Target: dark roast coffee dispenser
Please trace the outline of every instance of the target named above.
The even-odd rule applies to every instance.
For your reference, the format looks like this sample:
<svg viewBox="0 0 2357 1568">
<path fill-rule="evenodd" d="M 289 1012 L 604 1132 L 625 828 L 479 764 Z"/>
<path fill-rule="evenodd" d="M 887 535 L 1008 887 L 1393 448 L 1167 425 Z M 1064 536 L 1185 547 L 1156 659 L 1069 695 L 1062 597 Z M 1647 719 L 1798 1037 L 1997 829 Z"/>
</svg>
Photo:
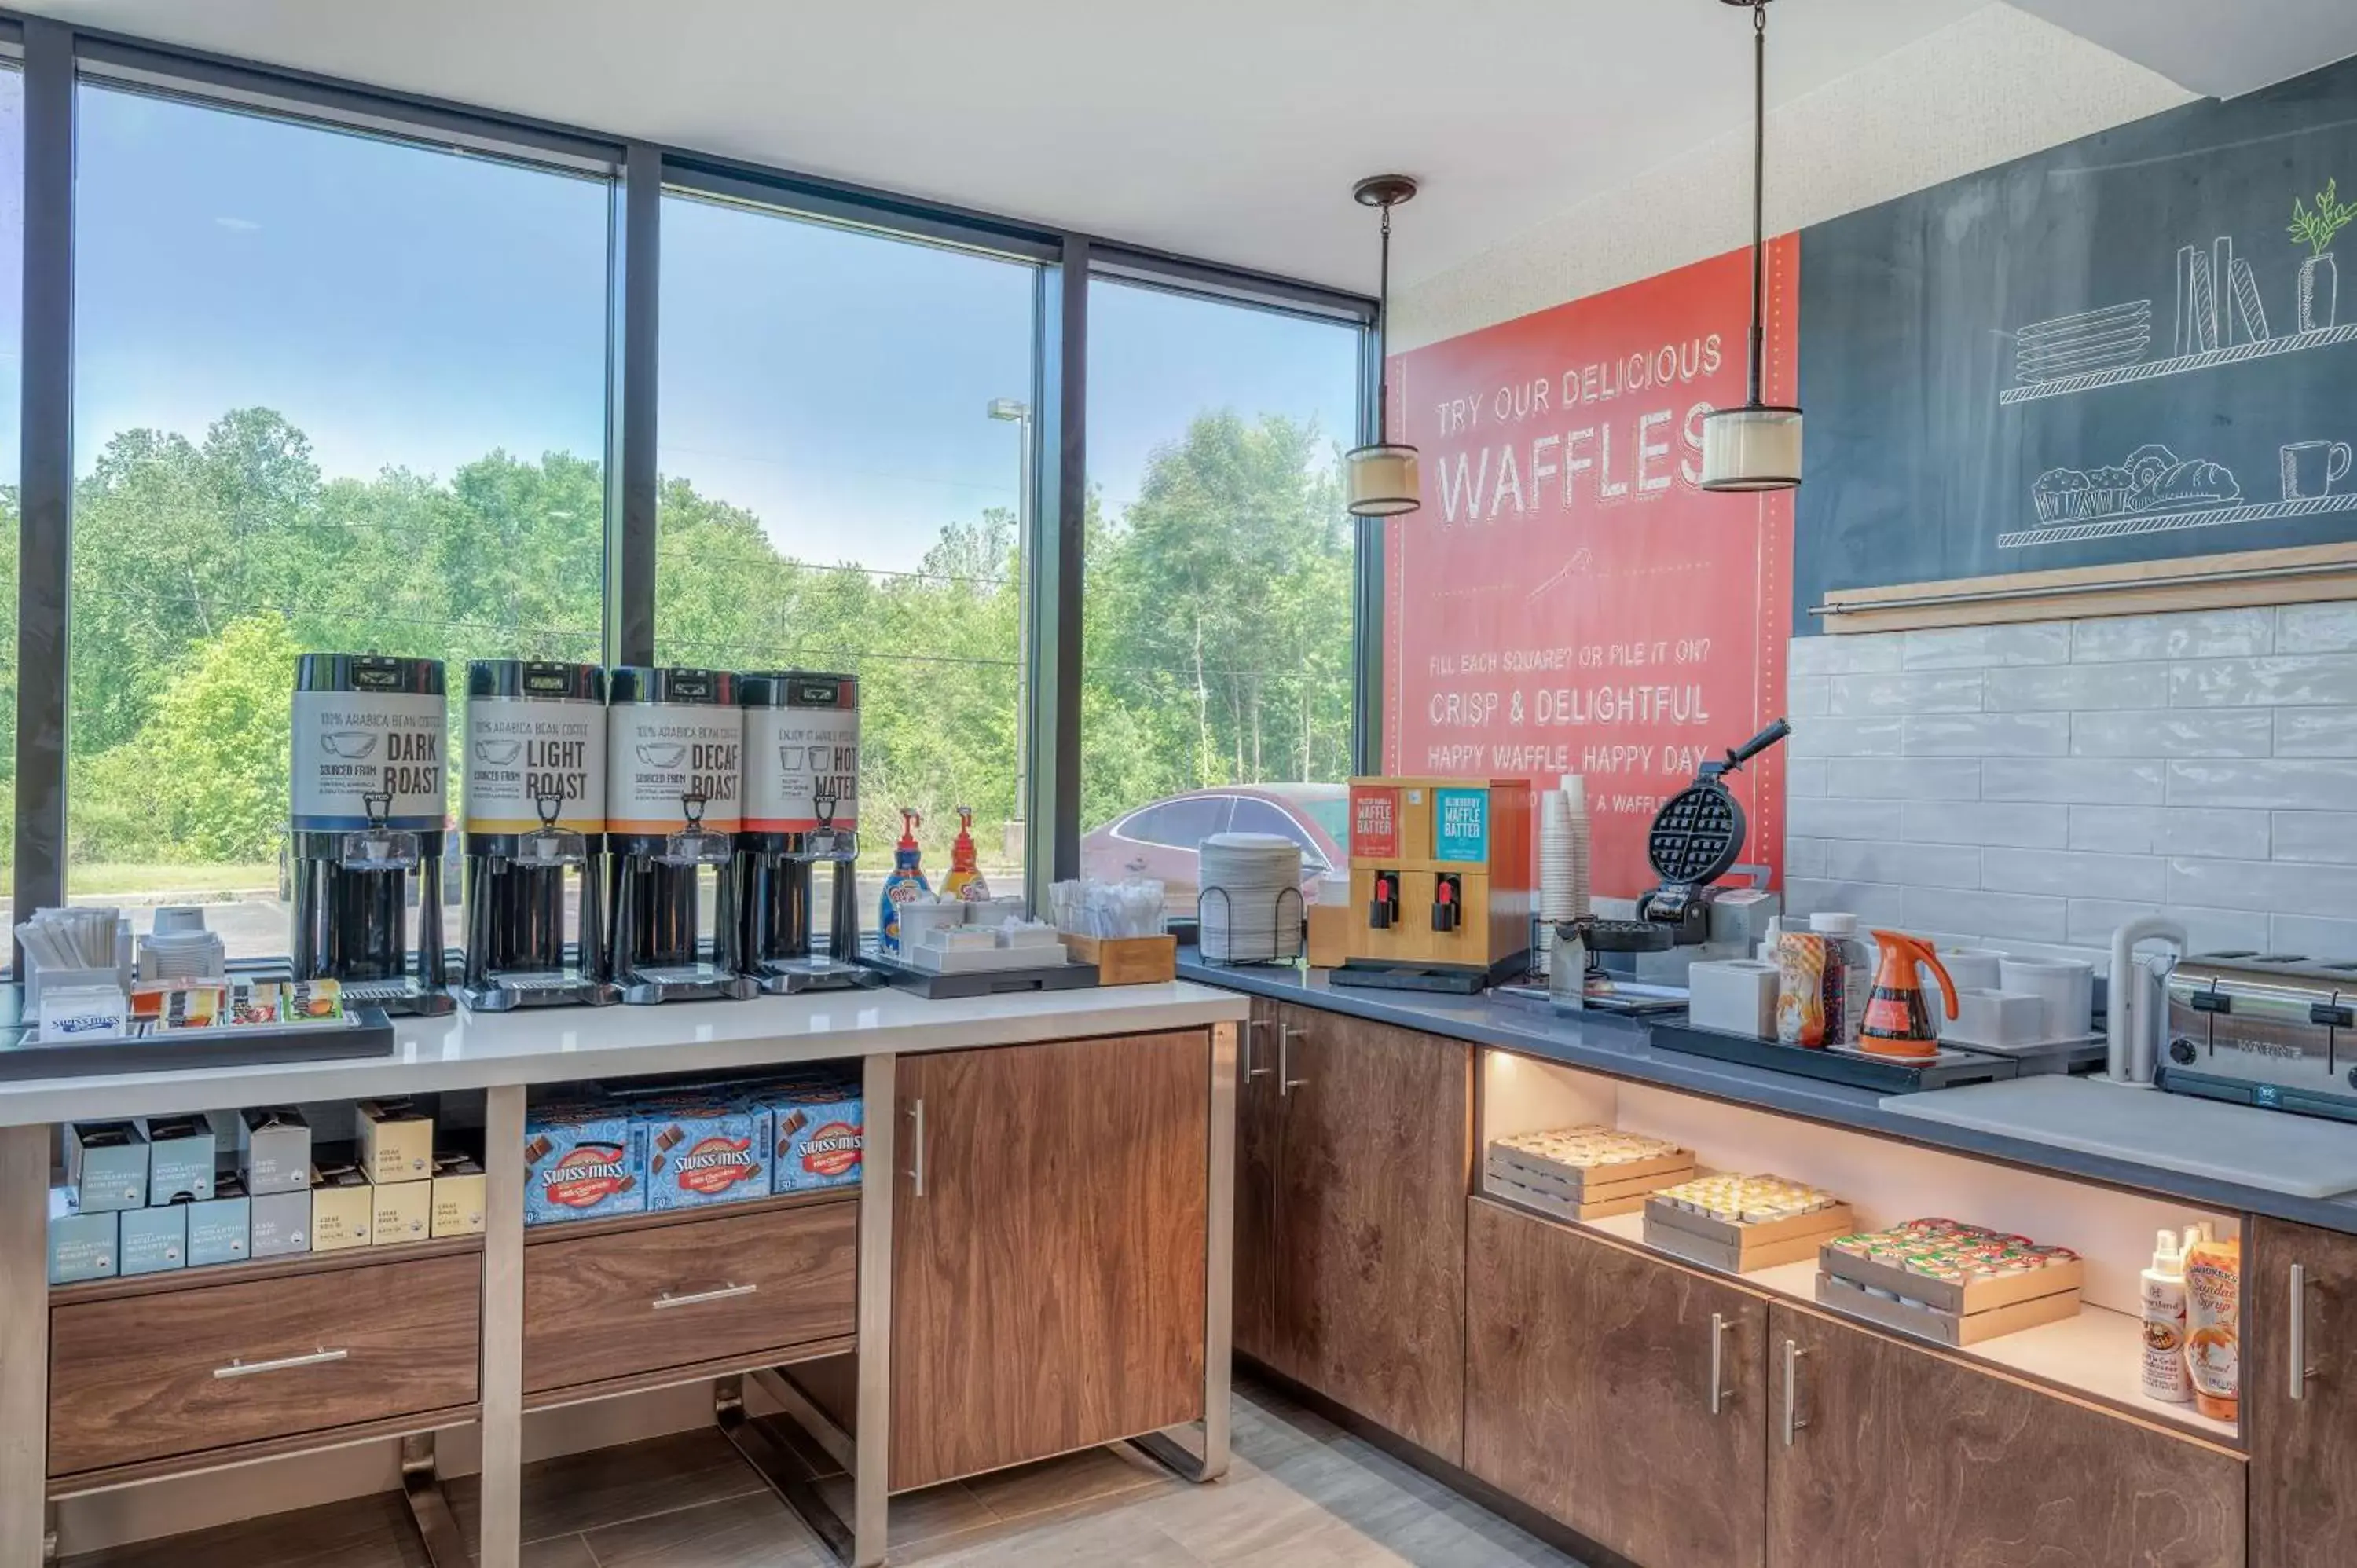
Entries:
<svg viewBox="0 0 2357 1568">
<path fill-rule="evenodd" d="M 441 915 L 447 737 L 444 666 L 439 660 L 371 654 L 313 653 L 298 657 L 291 710 L 290 826 L 293 887 L 293 970 L 296 980 L 332 979 L 340 983 L 347 1004 L 380 1006 L 391 1014 L 428 1015 L 450 1012 Z M 416 915 L 414 962 L 407 912 L 414 895 Z"/>
<path fill-rule="evenodd" d="M 601 901 L 605 886 L 607 682 L 598 665 L 502 659 L 476 660 L 468 666 L 464 767 L 466 944 L 460 996 L 471 1009 L 497 1012 L 526 1006 L 608 1004 L 619 999 L 619 990 L 606 978 Z M 568 911 L 576 932 L 568 944 Z"/>
<path fill-rule="evenodd" d="M 737 951 L 741 916 L 733 855 L 741 807 L 743 716 L 730 672 L 701 669 L 620 666 L 608 672 L 606 800 L 609 889 L 608 973 L 630 1004 L 754 996 L 760 988 L 740 972 Z"/>
<path fill-rule="evenodd" d="M 881 983 L 881 973 L 858 963 L 860 901 L 856 884 L 859 720 L 856 678 L 848 675 L 787 671 L 739 674 L 738 697 L 745 714 L 745 800 L 737 843 L 738 883 L 744 900 L 740 960 L 747 973 L 770 993 L 861 987 Z M 823 946 L 815 922 L 822 878 L 828 918 Z"/>
</svg>

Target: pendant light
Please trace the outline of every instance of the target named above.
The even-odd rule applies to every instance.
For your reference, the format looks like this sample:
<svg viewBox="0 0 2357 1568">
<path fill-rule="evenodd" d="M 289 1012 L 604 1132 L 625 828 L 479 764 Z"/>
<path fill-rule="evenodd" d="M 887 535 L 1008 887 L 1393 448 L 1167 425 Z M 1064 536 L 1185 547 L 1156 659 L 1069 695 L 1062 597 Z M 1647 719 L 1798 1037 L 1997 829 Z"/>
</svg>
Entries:
<svg viewBox="0 0 2357 1568">
<path fill-rule="evenodd" d="M 1388 269 L 1392 209 L 1412 199 L 1419 188 L 1412 178 L 1400 175 L 1383 175 L 1361 180 L 1352 189 L 1356 200 L 1381 209 L 1381 267 L 1379 285 L 1377 441 L 1344 454 L 1349 512 L 1356 516 L 1383 517 L 1415 511 L 1420 507 L 1417 451 L 1412 446 L 1389 443 L 1385 438 L 1388 409 L 1387 386 Z"/>
<path fill-rule="evenodd" d="M 1752 10 L 1755 33 L 1755 83 L 1752 276 L 1747 401 L 1741 407 L 1714 412 L 1705 418 L 1702 489 L 1716 491 L 1765 491 L 1796 488 L 1802 481 L 1803 413 L 1798 406 L 1768 405 L 1762 402 L 1764 256 L 1764 91 L 1766 8 L 1770 0 L 1722 0 L 1725 4 Z"/>
</svg>

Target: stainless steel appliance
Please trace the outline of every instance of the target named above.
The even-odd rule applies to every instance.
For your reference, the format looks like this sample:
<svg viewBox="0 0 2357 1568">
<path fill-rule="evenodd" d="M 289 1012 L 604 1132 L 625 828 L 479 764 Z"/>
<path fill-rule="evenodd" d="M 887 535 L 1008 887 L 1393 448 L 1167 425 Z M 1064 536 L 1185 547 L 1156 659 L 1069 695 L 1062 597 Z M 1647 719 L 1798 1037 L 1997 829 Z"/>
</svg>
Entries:
<svg viewBox="0 0 2357 1568">
<path fill-rule="evenodd" d="M 460 996 L 473 1010 L 490 1011 L 559 1004 L 608 1004 L 620 996 L 606 975 L 600 903 L 605 879 L 607 691 L 605 671 L 593 664 L 500 659 L 471 661 L 468 670 L 465 746 L 466 945 Z"/>
<path fill-rule="evenodd" d="M 2357 1122 L 2357 962 L 2321 961 L 2296 955 L 2222 952 L 2199 955 L 2181 961 L 2169 981 L 2168 1037 L 2158 1074 L 2163 1088 L 2177 1092 Z"/>
<path fill-rule="evenodd" d="M 350 1004 L 379 1006 L 391 1015 L 435 1015 L 451 1011 L 441 917 L 447 739 L 444 665 L 439 660 L 374 654 L 308 653 L 298 657 L 292 702 L 290 789 L 293 972 L 297 980 L 334 979 Z M 414 952 L 408 915 L 414 907 Z"/>
<path fill-rule="evenodd" d="M 609 876 L 608 972 L 630 1004 L 744 997 L 759 994 L 758 984 L 738 972 L 740 908 L 733 861 L 741 803 L 743 718 L 731 672 L 702 669 L 620 666 L 608 672 L 607 823 Z"/>
<path fill-rule="evenodd" d="M 745 805 L 736 842 L 737 882 L 743 901 L 740 958 L 745 972 L 770 993 L 865 987 L 882 983 L 882 973 L 858 962 L 861 902 L 856 883 L 859 736 L 856 680 L 851 675 L 786 671 L 740 674 L 737 689 L 745 721 Z M 816 918 L 821 878 L 826 882 L 827 918 L 823 950 Z"/>
</svg>

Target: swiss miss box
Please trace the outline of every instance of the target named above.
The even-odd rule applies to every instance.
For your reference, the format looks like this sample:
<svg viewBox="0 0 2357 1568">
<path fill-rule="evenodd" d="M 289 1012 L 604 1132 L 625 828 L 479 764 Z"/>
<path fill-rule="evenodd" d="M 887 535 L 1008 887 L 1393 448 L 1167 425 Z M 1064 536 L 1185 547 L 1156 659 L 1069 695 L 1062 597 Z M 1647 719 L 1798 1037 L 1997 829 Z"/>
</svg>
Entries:
<svg viewBox="0 0 2357 1568">
<path fill-rule="evenodd" d="M 532 1109 L 527 1115 L 525 1219 L 529 1226 L 640 1211 L 647 1208 L 645 1130 L 628 1105 L 593 1099 L 560 1101 Z"/>
</svg>

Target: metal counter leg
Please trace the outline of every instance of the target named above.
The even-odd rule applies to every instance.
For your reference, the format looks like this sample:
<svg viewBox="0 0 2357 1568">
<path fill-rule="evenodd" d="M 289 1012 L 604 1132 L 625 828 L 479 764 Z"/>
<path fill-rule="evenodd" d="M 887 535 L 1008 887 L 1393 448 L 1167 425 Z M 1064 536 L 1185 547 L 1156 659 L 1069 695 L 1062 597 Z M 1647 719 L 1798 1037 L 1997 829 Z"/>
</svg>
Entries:
<svg viewBox="0 0 2357 1568">
<path fill-rule="evenodd" d="M 0 1564 L 30 1568 L 42 1563 L 49 1526 L 46 1503 L 46 1465 L 48 1336 L 47 1214 L 51 1127 L 40 1124 L 0 1129 Z"/>
<path fill-rule="evenodd" d="M 488 1090 L 486 1115 L 486 1230 L 482 1268 L 481 1343 L 482 1467 L 479 1521 L 482 1568 L 519 1568 L 523 1415 L 522 1403 L 524 1144 L 525 1090 L 521 1086 L 501 1086 Z"/>
<path fill-rule="evenodd" d="M 1187 1479 L 1206 1483 L 1226 1475 L 1230 1462 L 1233 1287 L 1234 1196 L 1239 1059 L 1239 1025 L 1227 1023 L 1213 1026 L 1211 1052 L 1207 1190 L 1204 1407 L 1200 1454 L 1169 1430 L 1136 1439 L 1138 1448 Z"/>
<path fill-rule="evenodd" d="M 469 1568 L 470 1561 L 459 1526 L 443 1490 L 436 1468 L 436 1440 L 432 1433 L 405 1437 L 401 1444 L 401 1471 L 404 1492 L 415 1525 L 434 1568 Z"/>
</svg>

